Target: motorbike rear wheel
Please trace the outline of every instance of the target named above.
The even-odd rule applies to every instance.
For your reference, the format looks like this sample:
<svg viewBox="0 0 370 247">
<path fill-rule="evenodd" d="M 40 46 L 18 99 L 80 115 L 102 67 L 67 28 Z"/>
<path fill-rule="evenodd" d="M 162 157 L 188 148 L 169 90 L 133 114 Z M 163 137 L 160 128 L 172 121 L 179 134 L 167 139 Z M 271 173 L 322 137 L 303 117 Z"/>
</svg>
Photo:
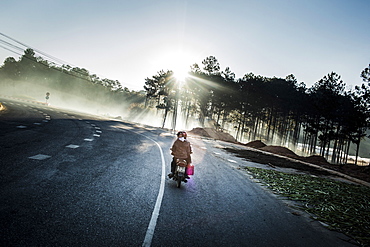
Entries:
<svg viewBox="0 0 370 247">
<path fill-rule="evenodd" d="M 177 188 L 180 188 L 181 186 L 181 178 L 178 177 L 176 183 L 177 181 Z"/>
</svg>

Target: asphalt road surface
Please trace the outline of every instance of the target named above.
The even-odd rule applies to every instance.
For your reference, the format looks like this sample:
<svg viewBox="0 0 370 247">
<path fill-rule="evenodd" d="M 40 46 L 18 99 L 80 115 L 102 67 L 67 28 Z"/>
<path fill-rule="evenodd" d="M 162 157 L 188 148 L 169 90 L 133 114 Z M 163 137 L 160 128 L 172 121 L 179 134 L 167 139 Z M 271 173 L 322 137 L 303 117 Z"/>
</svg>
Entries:
<svg viewBox="0 0 370 247">
<path fill-rule="evenodd" d="M 156 128 L 125 122 L 112 120 L 32 103 L 0 98 L 7 110 L 0 113 L 0 246 L 279 246 L 351 246 L 344 235 L 328 230 L 318 222 L 312 220 L 303 213 L 292 208 L 262 187 L 242 171 L 235 168 L 245 162 L 219 149 L 219 142 L 189 136 L 194 152 L 195 175 L 179 189 L 174 181 L 167 178 L 171 159 L 169 148 L 174 140 L 172 133 Z"/>
</svg>

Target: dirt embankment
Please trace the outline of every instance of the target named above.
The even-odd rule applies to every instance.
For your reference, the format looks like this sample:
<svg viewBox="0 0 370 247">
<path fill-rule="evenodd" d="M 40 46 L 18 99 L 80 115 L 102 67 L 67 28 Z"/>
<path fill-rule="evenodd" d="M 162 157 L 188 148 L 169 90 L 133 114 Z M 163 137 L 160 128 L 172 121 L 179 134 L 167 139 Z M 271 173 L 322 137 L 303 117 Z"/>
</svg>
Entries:
<svg viewBox="0 0 370 247">
<path fill-rule="evenodd" d="M 214 130 L 216 129 L 208 128 L 203 128 L 197 127 L 199 128 L 194 128 L 190 131 L 187 133 L 194 135 L 195 135 L 212 138 L 212 139 L 219 140 L 236 143 L 237 141 L 234 137 L 227 133 L 219 131 Z"/>
<path fill-rule="evenodd" d="M 245 146 L 261 150 L 267 152 L 299 160 L 309 163 L 310 163 L 323 166 L 331 166 L 331 165 L 324 157 L 317 155 L 307 156 L 309 157 L 300 156 L 296 154 L 288 148 L 280 146 L 267 145 L 265 144 L 261 141 L 260 140 L 256 140 L 245 144 Z"/>
<path fill-rule="evenodd" d="M 339 165 L 331 164 L 323 157 L 318 155 L 314 155 L 306 157 L 297 155 L 289 149 L 281 146 L 266 145 L 261 140 L 256 140 L 243 145 L 253 149 L 245 150 L 226 148 L 226 150 L 234 153 L 239 156 L 257 163 L 268 164 L 275 166 L 285 167 L 289 167 L 313 173 L 319 172 L 309 166 L 300 163 L 286 160 L 276 156 L 265 154 L 258 152 L 252 150 L 255 149 L 274 154 L 317 165 L 326 168 L 337 171 L 362 180 L 365 181 L 370 182 L 370 166 L 359 166 L 351 164 Z M 221 132 L 208 128 L 195 128 L 188 133 L 192 134 L 229 142 L 238 143 L 229 133 Z"/>
<path fill-rule="evenodd" d="M 352 164 L 339 165 L 330 163 L 323 157 L 318 155 L 314 155 L 306 157 L 297 155 L 294 152 L 287 148 L 279 146 L 269 146 L 260 141 L 255 141 L 245 144 L 245 146 L 271 153 L 276 154 L 305 162 L 316 165 L 348 175 L 352 177 L 360 179 L 367 182 L 370 182 L 370 166 L 359 166 Z M 270 162 L 277 166 L 286 166 L 294 168 L 298 168 L 300 170 L 304 170 L 309 171 L 312 169 L 307 166 L 298 165 L 293 162 L 283 161 L 285 162 L 278 162 L 276 158 L 271 158 Z M 249 156 L 244 152 L 244 155 L 238 154 L 246 158 Z M 251 153 L 248 154 L 251 155 Z"/>
</svg>

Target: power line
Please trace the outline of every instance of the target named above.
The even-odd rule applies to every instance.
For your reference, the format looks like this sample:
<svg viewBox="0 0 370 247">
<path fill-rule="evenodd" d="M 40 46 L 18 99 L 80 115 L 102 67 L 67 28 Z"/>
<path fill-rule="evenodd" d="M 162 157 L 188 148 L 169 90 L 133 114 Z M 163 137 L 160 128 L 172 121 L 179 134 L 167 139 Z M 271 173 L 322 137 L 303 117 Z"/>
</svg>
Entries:
<svg viewBox="0 0 370 247">
<path fill-rule="evenodd" d="M 2 33 L 0 33 L 1 36 L 5 37 L 10 40 L 25 47 L 25 49 L 24 49 L 17 47 L 18 48 L 24 50 L 28 48 L 30 48 L 34 51 L 44 56 L 50 60 L 54 60 L 52 61 L 55 62 L 62 64 L 69 65 L 72 67 L 77 67 L 67 62 L 53 56 L 39 50 L 15 39 L 9 36 Z M 13 46 L 15 46 L 11 44 L 7 42 L 5 42 Z M 4 42 L 6 41 L 1 40 Z"/>
<path fill-rule="evenodd" d="M 23 55 L 21 54 L 16 52 L 8 48 L 3 46 L 4 45 L 0 45 L 1 48 L 2 46 L 2 48 L 14 53 L 16 53 L 18 55 Z"/>
<path fill-rule="evenodd" d="M 23 51 L 23 49 L 17 46 L 5 41 L 1 39 L 0 38 L 0 42 L 10 47 L 17 49 L 21 51 Z M 8 50 L 14 52 L 12 50 L 8 49 Z M 2 47 L 6 49 L 3 45 Z"/>
<path fill-rule="evenodd" d="M 24 46 L 24 48 L 20 47 L 19 46 L 6 41 L 2 39 L 0 39 L 0 47 L 11 52 L 16 54 L 22 56 L 22 54 L 18 52 L 14 51 L 16 50 L 23 51 L 29 48 L 38 53 L 42 54 L 44 57 L 41 58 L 45 59 L 49 64 L 42 63 L 38 63 L 39 62 L 33 60 L 26 56 L 22 58 L 28 59 L 32 61 L 37 63 L 49 68 L 54 69 L 60 72 L 64 72 L 55 67 L 50 65 L 54 64 L 59 65 L 68 65 L 72 68 L 74 67 L 70 65 L 62 60 L 52 56 L 33 48 L 2 33 L 0 33 L 0 35 L 1 35 L 22 46 Z M 63 71 L 65 72 L 69 75 L 80 79 L 86 80 L 91 82 L 92 81 L 86 78 L 86 74 L 81 73 L 77 71 L 73 71 L 73 75 L 70 71 Z M 46 59 L 45 58 L 45 57 L 49 59 L 48 60 Z M 84 77 L 77 76 L 80 75 Z"/>
</svg>

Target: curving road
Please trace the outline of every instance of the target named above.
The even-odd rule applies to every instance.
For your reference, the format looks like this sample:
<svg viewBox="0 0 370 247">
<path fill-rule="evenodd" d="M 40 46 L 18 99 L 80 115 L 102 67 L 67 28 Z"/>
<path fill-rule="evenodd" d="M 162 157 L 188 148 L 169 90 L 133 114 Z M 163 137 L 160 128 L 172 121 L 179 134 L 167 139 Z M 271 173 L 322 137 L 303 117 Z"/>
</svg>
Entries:
<svg viewBox="0 0 370 247">
<path fill-rule="evenodd" d="M 0 113 L 0 246 L 197 246 L 353 246 L 345 241 L 349 237 L 327 230 L 317 222 L 310 220 L 303 212 L 297 212 L 253 181 L 236 167 L 246 162 L 222 151 L 219 147 L 222 143 L 190 136 L 194 151 L 195 176 L 180 188 L 176 188 L 175 182 L 166 178 L 171 158 L 169 148 L 174 140 L 173 136 L 164 130 L 84 114 L 6 98 L 0 98 L 6 109 Z"/>
</svg>

